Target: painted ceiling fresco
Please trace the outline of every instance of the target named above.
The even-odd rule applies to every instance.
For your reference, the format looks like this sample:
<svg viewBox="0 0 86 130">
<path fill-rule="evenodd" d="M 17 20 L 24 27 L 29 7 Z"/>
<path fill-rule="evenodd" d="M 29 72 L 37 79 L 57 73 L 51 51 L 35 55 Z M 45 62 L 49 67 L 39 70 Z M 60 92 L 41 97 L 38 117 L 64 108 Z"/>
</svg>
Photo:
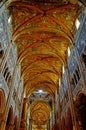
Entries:
<svg viewBox="0 0 86 130">
<path fill-rule="evenodd" d="M 41 125 L 45 125 L 47 121 L 48 119 L 49 121 L 50 112 L 50 108 L 47 103 L 46 103 L 42 101 L 38 101 L 38 102 L 33 103 L 31 109 L 31 117 L 33 124 L 38 125 L 39 127 L 39 123 Z M 44 112 L 44 110 L 45 110 L 45 111 Z"/>
<path fill-rule="evenodd" d="M 18 60 L 21 64 L 22 71 L 22 75 L 24 78 L 24 85 L 26 88 L 26 93 L 28 97 L 32 92 L 41 87 L 42 88 L 46 91 L 50 93 L 54 98 L 56 89 L 58 92 L 59 82 L 59 78 L 61 78 L 62 74 L 62 66 L 67 64 L 67 51 L 70 46 L 73 42 L 75 30 L 75 22 L 76 18 L 80 15 L 81 10 L 77 2 L 77 0 L 20 0 L 22 1 L 14 0 L 10 3 L 9 7 L 10 13 L 11 11 L 12 20 L 13 34 L 12 36 L 18 48 Z M 33 120 L 37 119 L 38 123 L 43 124 L 48 118 L 49 114 L 46 115 L 46 110 L 48 114 L 50 112 L 49 108 L 46 108 L 46 105 L 41 104 L 43 107 L 42 109 L 38 108 L 37 108 L 40 104 L 41 103 L 37 103 L 35 108 L 33 108 L 32 113 L 32 118 Z M 36 118 L 40 114 L 39 118 Z"/>
</svg>

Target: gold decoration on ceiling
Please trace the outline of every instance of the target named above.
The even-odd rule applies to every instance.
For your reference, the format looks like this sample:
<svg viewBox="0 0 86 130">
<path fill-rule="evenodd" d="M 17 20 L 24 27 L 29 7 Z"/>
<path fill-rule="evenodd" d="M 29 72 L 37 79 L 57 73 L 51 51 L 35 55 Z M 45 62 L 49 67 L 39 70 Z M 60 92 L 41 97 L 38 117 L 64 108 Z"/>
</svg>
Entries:
<svg viewBox="0 0 86 130">
<path fill-rule="evenodd" d="M 60 6 L 56 5 L 52 6 L 52 4 L 45 6 L 45 4 L 41 3 L 41 7 L 39 3 L 36 4 L 25 1 L 16 1 L 11 3 L 9 7 L 10 7 L 12 13 L 12 17 L 13 21 L 12 20 L 13 32 L 13 38 L 15 41 L 17 45 L 18 49 L 18 54 L 19 58 L 18 61 L 21 62 L 22 68 L 22 74 L 24 77 L 25 85 L 27 92 L 27 94 L 30 93 L 31 88 L 35 88 L 40 85 L 42 86 L 46 84 L 48 86 L 52 86 L 51 90 L 52 88 L 54 93 L 57 88 L 58 91 L 58 86 L 59 78 L 61 78 L 62 72 L 62 68 L 63 64 L 66 64 L 67 60 L 67 48 L 72 44 L 74 36 L 74 32 L 75 28 L 74 23 L 80 12 L 80 7 L 76 4 L 71 4 L 71 3 Z M 36 89 L 31 89 L 34 90 Z"/>
<path fill-rule="evenodd" d="M 31 113 L 30 112 L 31 119 L 33 124 L 38 125 L 44 125 L 48 122 L 46 121 L 49 120 L 50 116 L 50 110 L 51 110 L 49 105 L 45 102 L 41 101 L 36 101 L 38 102 L 33 103 L 31 107 L 31 111 L 30 109 Z"/>
<path fill-rule="evenodd" d="M 67 51 L 68 47 L 72 44 L 74 38 L 75 28 L 75 22 L 76 18 L 80 15 L 81 9 L 77 3 L 77 0 L 52 0 L 52 4 L 51 2 L 47 0 L 38 2 L 34 0 L 33 1 L 23 0 L 20 1 L 16 0 L 12 0 L 15 2 L 11 2 L 9 6 L 9 10 L 10 10 L 12 16 L 12 20 L 13 34 L 12 36 L 14 41 L 15 41 L 18 49 L 18 60 L 21 64 L 22 75 L 24 78 L 24 87 L 26 87 L 26 95 L 29 96 L 33 91 L 37 90 L 41 87 L 45 91 L 49 92 L 54 98 L 55 94 L 55 91 L 58 91 L 59 83 L 59 78 L 61 78 L 62 74 L 62 66 L 66 64 L 67 62 Z M 39 124 L 44 125 L 49 118 L 50 113 L 50 109 L 48 105 L 46 103 L 42 102 L 36 102 L 31 108 L 31 115 L 33 122 L 34 126 Z"/>
</svg>

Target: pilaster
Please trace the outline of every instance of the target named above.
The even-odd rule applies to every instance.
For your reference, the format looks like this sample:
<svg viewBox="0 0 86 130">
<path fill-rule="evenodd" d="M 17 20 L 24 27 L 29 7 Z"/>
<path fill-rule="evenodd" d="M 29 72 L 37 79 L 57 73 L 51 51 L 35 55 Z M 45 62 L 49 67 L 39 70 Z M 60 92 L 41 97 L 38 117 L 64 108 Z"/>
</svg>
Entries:
<svg viewBox="0 0 86 130">
<path fill-rule="evenodd" d="M 6 51 L 6 53 L 5 53 L 2 61 L 0 67 L 1 67 L 0 74 L 2 74 L 4 67 L 9 55 L 10 51 L 11 48 L 14 43 L 9 43 L 11 44 L 8 44 Z"/>
<path fill-rule="evenodd" d="M 21 100 L 20 108 L 19 111 L 20 113 L 19 114 L 18 130 L 19 130 L 20 127 L 20 122 L 21 122 L 22 109 L 23 109 L 23 100 L 24 100 L 24 88 L 23 88 L 23 92 L 22 92 L 22 99 Z M 22 80 L 22 79 L 21 79 Z M 23 86 L 22 87 L 23 87 Z"/>
<path fill-rule="evenodd" d="M 73 126 L 73 130 L 79 130 L 78 126 L 78 122 L 77 121 L 75 109 L 74 105 L 73 96 L 71 90 L 70 76 L 69 71 L 67 65 L 65 68 L 67 76 L 68 88 L 68 94 L 69 98 L 70 106 L 71 113 Z"/>
<path fill-rule="evenodd" d="M 82 62 L 80 59 L 80 57 L 77 49 L 75 45 L 74 48 L 74 50 L 76 57 L 78 65 L 80 71 L 82 84 L 83 86 L 84 91 L 86 94 L 86 89 L 85 76 L 83 71 L 83 67 L 81 62 Z"/>
<path fill-rule="evenodd" d="M 28 98 L 24 98 L 23 105 L 22 114 L 20 126 L 20 130 L 23 130 L 21 129 L 26 130 L 27 128 L 27 112 L 28 102 Z"/>
<path fill-rule="evenodd" d="M 14 88 L 14 83 L 15 79 L 14 81 L 15 77 L 15 76 L 17 69 L 18 64 L 15 65 L 17 66 L 15 66 L 13 75 L 10 89 L 7 100 L 6 107 L 4 112 L 4 116 L 3 120 L 0 125 L 0 129 L 3 130 L 5 130 L 6 124 L 7 119 L 10 106 L 11 98 L 13 94 Z"/>
<path fill-rule="evenodd" d="M 60 100 L 60 95 L 58 93 L 58 119 L 59 117 L 58 121 L 59 125 L 59 130 L 61 130 L 61 113 Z"/>
</svg>

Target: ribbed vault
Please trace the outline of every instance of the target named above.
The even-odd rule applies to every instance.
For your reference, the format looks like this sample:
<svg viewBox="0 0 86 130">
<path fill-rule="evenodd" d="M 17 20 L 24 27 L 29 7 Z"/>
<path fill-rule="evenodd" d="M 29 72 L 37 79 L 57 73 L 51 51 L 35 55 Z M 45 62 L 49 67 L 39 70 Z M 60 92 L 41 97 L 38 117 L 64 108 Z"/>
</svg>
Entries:
<svg viewBox="0 0 86 130">
<path fill-rule="evenodd" d="M 13 1 L 9 3 L 9 8 L 11 15 L 12 19 L 12 23 L 13 33 L 12 37 L 16 44 L 18 49 L 18 60 L 21 64 L 22 75 L 24 78 L 24 86 L 26 89 L 26 95 L 27 97 L 34 91 L 40 88 L 41 87 L 45 91 L 49 92 L 54 98 L 55 94 L 55 91 L 58 91 L 59 83 L 59 78 L 61 78 L 62 74 L 62 66 L 67 64 L 67 51 L 70 46 L 73 42 L 75 30 L 75 22 L 76 18 L 80 15 L 81 10 L 78 4 L 77 0 L 65 0 L 67 1 L 61 0 L 51 0 L 53 1 L 47 0 L 42 1 L 44 0 L 28 0 L 20 0 L 22 1 L 17 0 L 13 0 Z M 37 118 L 38 114 L 36 113 L 40 113 L 41 118 L 44 116 L 47 121 L 49 113 L 46 117 L 46 105 L 45 105 L 41 103 L 42 106 L 44 105 L 43 109 L 40 110 L 36 107 L 32 109 L 36 109 L 32 113 L 32 117 L 34 121 L 35 115 Z M 37 106 L 39 106 L 40 103 L 38 103 Z M 38 121 L 39 123 L 39 118 Z"/>
<path fill-rule="evenodd" d="M 12 2 L 10 5 L 10 9 L 12 13 L 12 17 L 13 21 L 12 23 L 13 27 L 13 38 L 16 42 L 18 49 L 19 61 L 21 62 L 22 66 L 22 75 L 24 76 L 25 84 L 28 93 L 29 88 L 35 87 L 35 85 L 39 84 L 41 81 L 43 87 L 43 83 L 50 84 L 52 86 L 54 90 L 58 88 L 58 81 L 61 76 L 62 70 L 62 65 L 66 63 L 67 55 L 67 49 L 73 41 L 74 27 L 75 20 L 78 16 L 80 12 L 78 11 L 80 7 L 76 4 L 72 4 L 70 3 L 66 5 L 62 6 L 54 5 L 56 7 L 53 7 L 51 3 L 43 8 L 45 4 L 42 3 L 40 7 L 40 3 L 35 5 L 35 2 L 31 4 L 27 1 L 15 1 L 17 2 Z"/>
<path fill-rule="evenodd" d="M 33 126 L 34 124 L 39 126 L 40 125 L 45 125 L 47 121 L 48 119 L 49 121 L 50 115 L 50 107 L 46 102 L 40 101 L 36 101 L 38 102 L 33 103 L 31 107 L 31 114 L 30 112 L 31 117 Z"/>
</svg>

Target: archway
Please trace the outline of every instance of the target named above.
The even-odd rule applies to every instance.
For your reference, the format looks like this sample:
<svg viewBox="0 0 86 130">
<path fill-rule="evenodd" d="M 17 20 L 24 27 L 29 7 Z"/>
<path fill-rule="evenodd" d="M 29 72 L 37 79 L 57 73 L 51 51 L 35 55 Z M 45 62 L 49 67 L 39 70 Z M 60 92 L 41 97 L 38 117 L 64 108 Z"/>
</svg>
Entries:
<svg viewBox="0 0 86 130">
<path fill-rule="evenodd" d="M 78 94 L 78 95 L 76 99 L 75 105 L 76 107 L 77 117 L 79 125 L 79 127 L 80 127 L 84 130 L 86 130 L 86 96 L 82 93 Z"/>
<path fill-rule="evenodd" d="M 32 103 L 30 110 L 32 110 L 30 111 L 30 117 L 31 117 L 31 120 L 30 121 L 31 121 L 31 126 L 30 127 L 32 127 L 32 129 L 36 130 L 35 129 L 37 129 L 40 130 L 41 128 L 42 130 L 50 129 L 50 122 L 49 122 L 49 119 L 50 119 L 50 112 L 51 112 L 51 109 L 48 103 L 44 101 L 41 100 L 40 101 L 36 101 L 36 102 Z M 53 127 L 53 130 L 55 130 L 55 126 Z M 34 129 L 34 126 L 35 126 L 35 129 Z"/>
<path fill-rule="evenodd" d="M 9 110 L 8 116 L 6 124 L 6 129 L 4 130 L 13 130 L 14 126 L 13 124 L 14 120 L 13 111 L 12 105 Z"/>
<path fill-rule="evenodd" d="M 6 100 L 5 102 L 5 94 L 3 90 L 1 88 L 0 90 L 0 119 L 3 119 L 4 112 L 5 104 Z"/>
</svg>

